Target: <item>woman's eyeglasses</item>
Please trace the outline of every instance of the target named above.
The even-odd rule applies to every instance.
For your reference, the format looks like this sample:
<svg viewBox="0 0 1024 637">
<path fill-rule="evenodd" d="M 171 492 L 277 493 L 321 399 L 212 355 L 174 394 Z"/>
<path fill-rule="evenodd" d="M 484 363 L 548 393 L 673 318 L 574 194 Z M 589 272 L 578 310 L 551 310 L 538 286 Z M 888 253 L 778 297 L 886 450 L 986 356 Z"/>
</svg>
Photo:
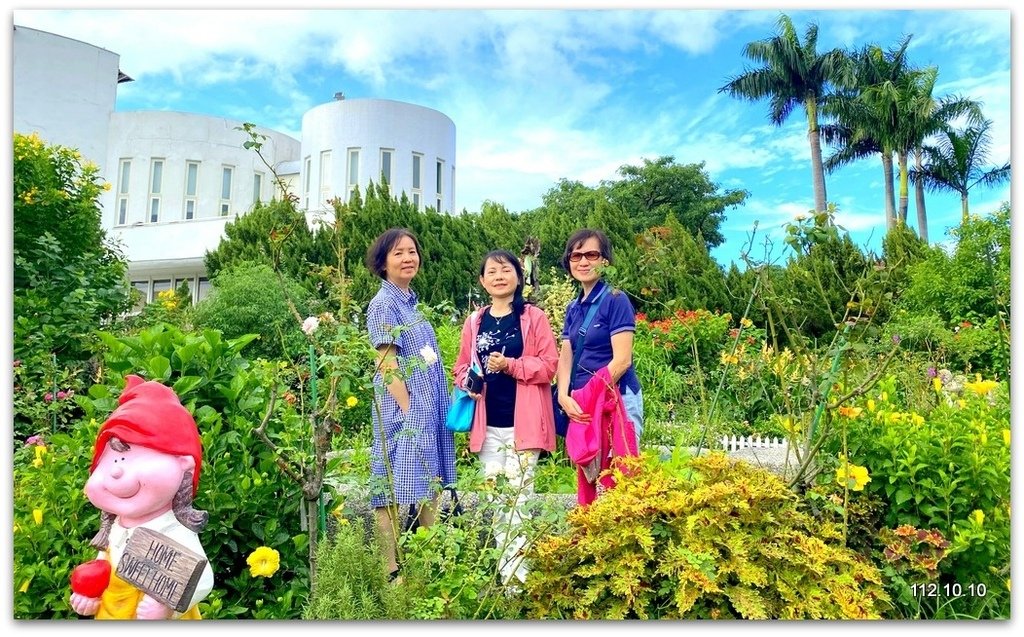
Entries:
<svg viewBox="0 0 1024 637">
<path fill-rule="evenodd" d="M 568 260 L 575 263 L 580 261 L 584 258 L 591 262 L 598 260 L 602 257 L 602 252 L 595 250 L 582 252 L 573 252 L 569 254 Z"/>
</svg>

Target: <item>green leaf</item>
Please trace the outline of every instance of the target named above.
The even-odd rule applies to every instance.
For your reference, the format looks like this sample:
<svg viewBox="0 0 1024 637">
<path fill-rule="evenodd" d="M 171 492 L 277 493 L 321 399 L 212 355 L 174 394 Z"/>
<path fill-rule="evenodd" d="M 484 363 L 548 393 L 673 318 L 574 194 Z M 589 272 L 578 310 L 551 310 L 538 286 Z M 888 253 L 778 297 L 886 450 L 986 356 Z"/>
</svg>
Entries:
<svg viewBox="0 0 1024 637">
<path fill-rule="evenodd" d="M 196 376 L 182 376 L 173 384 L 173 389 L 180 399 L 184 400 L 184 397 L 205 382 L 202 377 Z"/>
<path fill-rule="evenodd" d="M 151 375 L 151 379 L 169 380 L 171 373 L 171 367 L 169 359 L 161 355 L 157 355 L 149 359 L 148 364 L 148 370 Z"/>
</svg>

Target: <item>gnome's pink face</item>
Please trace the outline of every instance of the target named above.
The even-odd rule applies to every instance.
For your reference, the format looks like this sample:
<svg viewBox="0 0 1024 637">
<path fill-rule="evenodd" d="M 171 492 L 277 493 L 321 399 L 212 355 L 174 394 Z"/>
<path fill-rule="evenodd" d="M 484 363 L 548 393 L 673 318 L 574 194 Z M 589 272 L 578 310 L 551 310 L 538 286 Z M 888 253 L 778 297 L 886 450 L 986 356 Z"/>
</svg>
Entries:
<svg viewBox="0 0 1024 637">
<path fill-rule="evenodd" d="M 122 526 L 132 527 L 150 520 L 170 510 L 175 495 L 181 485 L 184 474 L 194 468 L 195 462 L 192 457 L 167 454 L 138 444 L 129 444 L 126 451 L 117 451 L 112 445 L 115 439 L 110 439 L 85 486 L 85 492 L 89 500 L 100 510 L 117 515 Z"/>
</svg>

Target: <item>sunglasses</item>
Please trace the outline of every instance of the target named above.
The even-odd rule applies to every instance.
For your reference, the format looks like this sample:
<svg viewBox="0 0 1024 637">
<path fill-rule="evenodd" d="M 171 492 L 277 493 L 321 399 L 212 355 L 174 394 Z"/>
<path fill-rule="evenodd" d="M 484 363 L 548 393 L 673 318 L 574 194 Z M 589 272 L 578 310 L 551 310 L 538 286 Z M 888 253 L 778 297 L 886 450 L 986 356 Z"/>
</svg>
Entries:
<svg viewBox="0 0 1024 637">
<path fill-rule="evenodd" d="M 602 252 L 595 250 L 582 252 L 573 252 L 569 254 L 568 260 L 575 263 L 580 261 L 584 258 L 591 262 L 598 260 L 602 257 Z"/>
</svg>

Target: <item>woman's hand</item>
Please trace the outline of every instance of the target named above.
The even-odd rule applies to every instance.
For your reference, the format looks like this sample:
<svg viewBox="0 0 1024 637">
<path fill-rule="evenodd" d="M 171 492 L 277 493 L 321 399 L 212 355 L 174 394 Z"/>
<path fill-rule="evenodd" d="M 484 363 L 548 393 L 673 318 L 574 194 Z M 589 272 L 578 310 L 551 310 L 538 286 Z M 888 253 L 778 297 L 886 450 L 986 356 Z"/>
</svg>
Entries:
<svg viewBox="0 0 1024 637">
<path fill-rule="evenodd" d="M 558 399 L 561 407 L 566 413 L 570 420 L 574 420 L 578 422 L 589 422 L 591 419 L 591 415 L 583 411 L 577 402 L 570 395 L 559 395 Z"/>
<path fill-rule="evenodd" d="M 508 368 L 508 360 L 503 353 L 497 352 L 491 352 L 488 357 L 486 365 L 488 372 L 495 373 L 506 371 Z"/>
</svg>

